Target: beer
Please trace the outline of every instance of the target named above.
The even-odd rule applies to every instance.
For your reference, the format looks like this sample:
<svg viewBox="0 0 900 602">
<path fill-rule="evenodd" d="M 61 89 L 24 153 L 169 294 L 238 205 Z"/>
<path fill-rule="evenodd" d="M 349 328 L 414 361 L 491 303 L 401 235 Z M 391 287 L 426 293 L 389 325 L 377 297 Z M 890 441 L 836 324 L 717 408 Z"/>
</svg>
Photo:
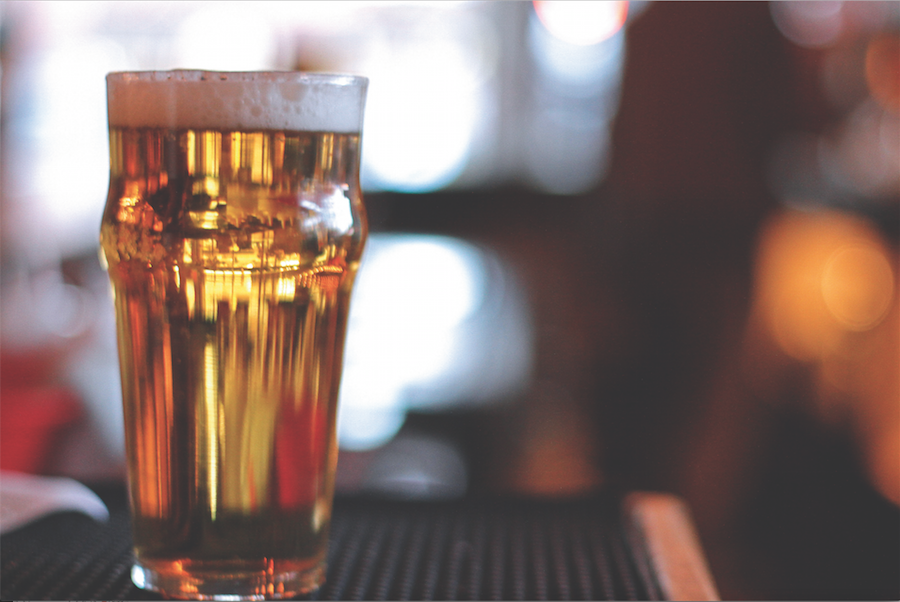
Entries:
<svg viewBox="0 0 900 602">
<path fill-rule="evenodd" d="M 258 84 L 250 75 L 176 72 L 167 79 L 156 73 L 151 98 L 167 85 L 171 89 L 153 104 L 123 83 L 110 81 L 110 191 L 101 229 L 101 243 L 114 289 L 136 563 L 132 574 L 137 585 L 175 596 L 273 598 L 292 596 L 318 586 L 323 577 L 337 455 L 335 421 L 349 299 L 367 231 L 358 183 L 360 129 L 331 127 L 328 119 L 300 117 L 289 101 L 280 106 L 283 123 L 278 123 L 278 103 L 247 100 Z M 181 85 L 206 82 L 233 84 L 216 98 L 190 98 Z M 214 119 L 189 107 L 217 101 L 227 109 Z M 148 116 L 158 104 L 177 105 L 165 115 Z M 116 111 L 123 98 L 143 112 Z"/>
</svg>

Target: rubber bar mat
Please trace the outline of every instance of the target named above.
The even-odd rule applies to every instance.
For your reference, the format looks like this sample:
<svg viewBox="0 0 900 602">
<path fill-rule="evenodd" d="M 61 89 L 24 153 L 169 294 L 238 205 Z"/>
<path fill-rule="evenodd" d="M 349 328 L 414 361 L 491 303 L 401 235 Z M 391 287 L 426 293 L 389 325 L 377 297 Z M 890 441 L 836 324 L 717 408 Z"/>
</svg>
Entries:
<svg viewBox="0 0 900 602">
<path fill-rule="evenodd" d="M 336 500 L 326 583 L 307 600 L 660 600 L 660 591 L 647 563 L 642 541 L 623 519 L 617 503 L 607 497 L 569 502 L 544 502 L 484 500 L 432 503 L 353 499 Z M 162 598 L 134 587 L 130 580 L 130 529 L 124 494 L 108 495 L 104 496 L 112 514 L 108 523 L 98 523 L 83 515 L 71 513 L 53 515 L 4 536 L 0 541 L 0 596 L 4 600 L 153 600 Z"/>
</svg>

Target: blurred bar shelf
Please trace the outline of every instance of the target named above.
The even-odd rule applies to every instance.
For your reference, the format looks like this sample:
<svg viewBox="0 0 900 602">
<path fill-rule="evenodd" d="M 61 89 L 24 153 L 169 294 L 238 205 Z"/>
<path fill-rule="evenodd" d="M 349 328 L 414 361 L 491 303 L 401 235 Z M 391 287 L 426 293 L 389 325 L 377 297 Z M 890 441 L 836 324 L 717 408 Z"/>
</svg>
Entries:
<svg viewBox="0 0 900 602">
<path fill-rule="evenodd" d="M 713 600 L 719 598 L 684 502 L 672 494 L 633 493 L 624 496 L 607 494 L 574 500 L 544 500 L 481 498 L 434 502 L 338 497 L 335 506 L 326 584 L 304 600 Z M 76 512 L 51 515 L 2 537 L 1 597 L 5 600 L 43 600 L 84 599 L 159 600 L 155 594 L 138 589 L 130 582 L 131 536 L 124 487 L 96 488 L 110 509 L 110 521 L 102 524 Z"/>
</svg>

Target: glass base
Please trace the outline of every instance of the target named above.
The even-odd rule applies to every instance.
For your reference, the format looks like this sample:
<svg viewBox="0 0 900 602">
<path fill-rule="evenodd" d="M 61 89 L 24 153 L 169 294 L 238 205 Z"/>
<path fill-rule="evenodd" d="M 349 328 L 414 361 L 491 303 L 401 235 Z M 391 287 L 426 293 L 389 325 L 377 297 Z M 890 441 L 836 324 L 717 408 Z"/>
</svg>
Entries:
<svg viewBox="0 0 900 602">
<path fill-rule="evenodd" d="M 278 560 L 258 562 L 249 568 L 249 563 L 238 561 L 193 561 L 187 560 L 165 561 L 153 561 L 141 560 L 132 566 L 131 577 L 136 587 L 157 592 L 167 597 L 200 600 L 269 600 L 290 598 L 313 591 L 321 585 L 325 576 L 325 563 L 321 561 L 300 561 Z M 259 568 L 261 563 L 265 568 Z"/>
</svg>

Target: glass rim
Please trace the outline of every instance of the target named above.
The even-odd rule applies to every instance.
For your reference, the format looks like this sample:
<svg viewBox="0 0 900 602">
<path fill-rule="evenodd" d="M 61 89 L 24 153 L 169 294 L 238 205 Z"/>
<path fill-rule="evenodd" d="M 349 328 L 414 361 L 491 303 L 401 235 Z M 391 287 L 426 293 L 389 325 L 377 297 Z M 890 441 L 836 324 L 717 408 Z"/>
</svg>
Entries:
<svg viewBox="0 0 900 602">
<path fill-rule="evenodd" d="M 287 70 L 237 71 L 219 71 L 192 69 L 114 71 L 107 74 L 107 81 L 124 82 L 139 82 L 198 83 L 206 82 L 213 83 L 231 82 L 242 83 L 257 82 L 270 83 L 289 83 L 356 87 L 368 85 L 368 77 L 352 74 L 325 72 L 311 72 Z"/>
</svg>

